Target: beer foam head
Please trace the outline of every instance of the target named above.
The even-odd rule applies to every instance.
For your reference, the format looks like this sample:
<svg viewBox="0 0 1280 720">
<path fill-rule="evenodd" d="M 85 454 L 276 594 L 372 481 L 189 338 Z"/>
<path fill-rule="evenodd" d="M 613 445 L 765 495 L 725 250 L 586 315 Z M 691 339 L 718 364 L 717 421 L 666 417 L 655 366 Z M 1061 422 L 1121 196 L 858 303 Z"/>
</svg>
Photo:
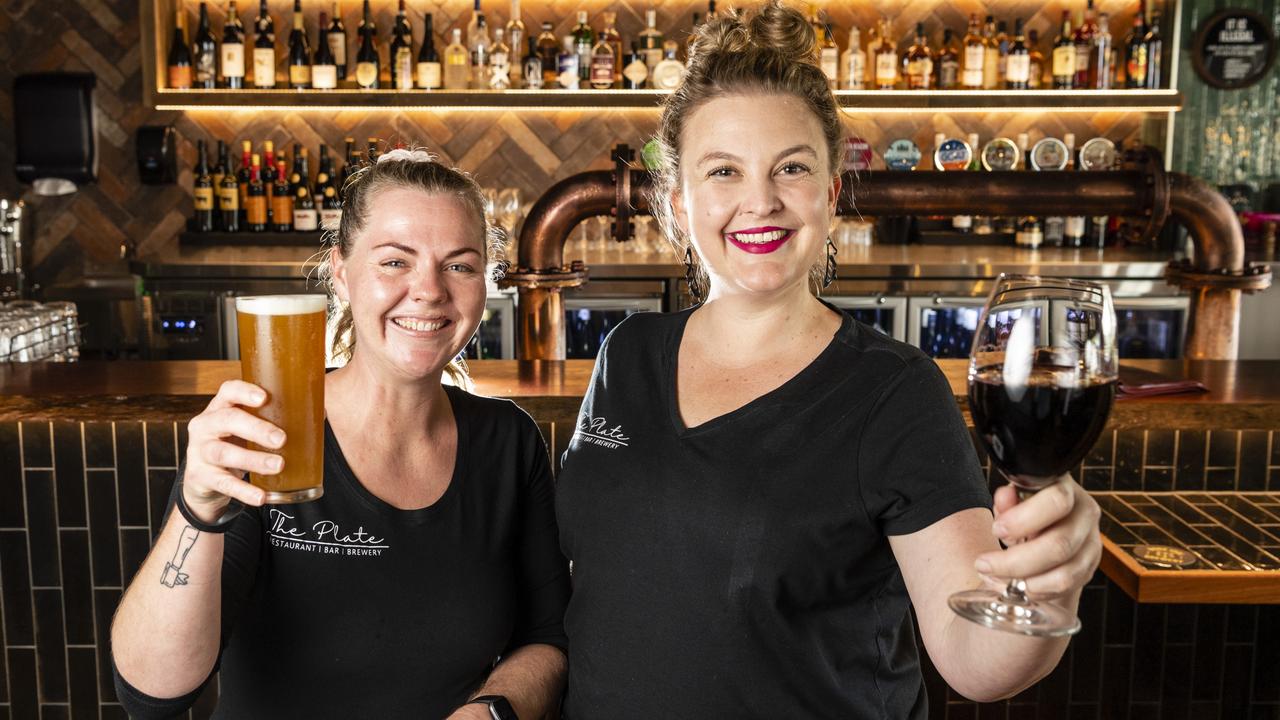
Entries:
<svg viewBox="0 0 1280 720">
<path fill-rule="evenodd" d="M 257 315 L 295 315 L 316 313 L 325 311 L 327 304 L 327 296 L 320 294 L 299 294 L 297 295 L 283 295 L 240 297 L 236 297 L 236 310 L 243 313 Z"/>
</svg>

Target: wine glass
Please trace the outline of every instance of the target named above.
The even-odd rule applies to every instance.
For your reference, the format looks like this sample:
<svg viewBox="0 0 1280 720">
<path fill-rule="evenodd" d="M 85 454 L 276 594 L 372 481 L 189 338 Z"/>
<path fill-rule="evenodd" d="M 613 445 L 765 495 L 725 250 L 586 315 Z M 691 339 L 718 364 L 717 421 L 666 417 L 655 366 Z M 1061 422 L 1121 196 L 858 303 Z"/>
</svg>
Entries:
<svg viewBox="0 0 1280 720">
<path fill-rule="evenodd" d="M 1017 490 L 1020 499 L 1027 498 L 1076 466 L 1093 446 L 1106 423 L 1117 385 L 1116 318 L 1108 286 L 1089 282 L 1032 276 L 1000 275 L 981 313 L 970 354 L 968 400 L 975 428 L 992 461 Z M 991 628 L 1033 636 L 1057 636 L 1078 633 L 1080 620 L 1058 605 L 1027 598 L 1025 581 L 1013 578 L 1002 592 L 984 589 L 956 593 L 948 599 L 952 609 L 965 618 Z"/>
</svg>

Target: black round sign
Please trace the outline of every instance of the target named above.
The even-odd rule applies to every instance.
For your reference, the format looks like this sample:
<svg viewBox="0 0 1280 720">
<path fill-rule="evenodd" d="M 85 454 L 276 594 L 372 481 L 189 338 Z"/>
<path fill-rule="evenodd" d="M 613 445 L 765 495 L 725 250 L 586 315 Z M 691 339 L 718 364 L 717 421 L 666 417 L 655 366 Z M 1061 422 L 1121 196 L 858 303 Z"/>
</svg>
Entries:
<svg viewBox="0 0 1280 720">
<path fill-rule="evenodd" d="M 1275 59 L 1276 41 L 1266 20 L 1259 14 L 1243 9 L 1226 9 L 1212 15 L 1200 25 L 1193 40 L 1192 53 L 1193 66 L 1200 77 L 1211 86 L 1224 89 L 1237 89 L 1253 85 L 1265 76 Z"/>
</svg>

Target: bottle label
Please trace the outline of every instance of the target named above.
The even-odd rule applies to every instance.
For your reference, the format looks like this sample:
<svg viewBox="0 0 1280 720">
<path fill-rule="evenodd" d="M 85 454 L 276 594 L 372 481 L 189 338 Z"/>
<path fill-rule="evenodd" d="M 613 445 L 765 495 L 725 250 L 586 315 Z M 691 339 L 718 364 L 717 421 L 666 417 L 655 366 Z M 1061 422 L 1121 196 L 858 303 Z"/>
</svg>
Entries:
<svg viewBox="0 0 1280 720">
<path fill-rule="evenodd" d="M 846 89 L 857 90 L 863 89 L 865 84 L 865 56 L 860 52 L 850 52 L 848 55 L 846 71 L 847 75 L 846 84 Z"/>
<path fill-rule="evenodd" d="M 490 55 L 490 68 L 489 87 L 496 90 L 504 90 L 509 88 L 511 84 L 510 73 L 511 67 L 509 63 L 509 55 L 505 52 L 497 52 Z"/>
<path fill-rule="evenodd" d="M 331 52 L 334 57 L 336 66 L 345 66 L 347 62 L 346 51 L 346 42 L 345 33 L 336 33 L 332 32 L 327 34 L 327 41 Z"/>
<path fill-rule="evenodd" d="M 1052 73 L 1056 77 L 1073 76 L 1075 72 L 1076 66 L 1075 49 L 1073 45 L 1066 45 L 1053 49 Z"/>
<path fill-rule="evenodd" d="M 529 89 L 542 89 L 544 84 L 544 79 L 541 59 L 536 56 L 530 56 L 525 61 L 523 74 L 525 82 L 525 87 Z"/>
<path fill-rule="evenodd" d="M 229 44 L 222 44 L 221 51 L 221 55 L 222 73 L 224 78 L 241 78 L 245 75 L 244 48 L 242 44 Z"/>
<path fill-rule="evenodd" d="M 640 52 L 649 71 L 652 72 L 663 59 L 663 52 L 660 46 L 650 48 L 642 48 Z"/>
<path fill-rule="evenodd" d="M 972 216 L 966 215 L 957 215 L 952 218 L 952 225 L 954 229 L 966 231 L 972 228 Z"/>
<path fill-rule="evenodd" d="M 612 87 L 613 83 L 613 55 L 603 53 L 593 56 L 591 68 L 591 83 L 594 88 L 599 89 L 607 89 Z"/>
<path fill-rule="evenodd" d="M 195 57 L 195 64 L 194 75 L 196 83 L 203 85 L 216 81 L 216 60 L 215 53 L 211 51 L 198 52 Z"/>
<path fill-rule="evenodd" d="M 896 77 L 897 55 L 891 52 L 878 52 L 876 56 L 876 76 L 877 84 L 882 85 L 891 85 L 895 83 Z"/>
<path fill-rule="evenodd" d="M 247 223 L 253 225 L 265 225 L 267 218 L 267 201 L 265 196 L 247 196 L 244 206 L 245 208 L 245 215 Z"/>
<path fill-rule="evenodd" d="M 985 48 L 981 45 L 973 45 L 965 47 L 965 53 L 963 77 L 964 85 L 971 88 L 977 88 L 983 86 L 983 71 Z"/>
<path fill-rule="evenodd" d="M 838 49 L 834 47 L 826 47 L 821 50 L 820 64 L 823 71 L 832 87 L 835 87 L 838 77 L 839 60 L 838 55 Z"/>
<path fill-rule="evenodd" d="M 218 206 L 220 210 L 227 211 L 235 211 L 239 209 L 240 205 L 240 199 L 238 187 L 231 188 L 223 187 L 218 190 Z"/>
<path fill-rule="evenodd" d="M 1064 233 L 1066 237 L 1073 238 L 1082 238 L 1085 233 L 1085 220 L 1084 216 L 1072 216 L 1066 218 Z"/>
<path fill-rule="evenodd" d="M 320 211 L 320 221 L 322 229 L 336 231 L 340 225 L 342 213 L 341 208 L 325 208 Z"/>
<path fill-rule="evenodd" d="M 254 67 L 254 86 L 260 88 L 271 88 L 275 86 L 275 54 L 272 48 L 255 48 L 253 53 Z"/>
<path fill-rule="evenodd" d="M 311 84 L 312 77 L 311 66 L 307 65 L 291 65 L 289 70 L 290 84 L 294 86 L 307 86 Z"/>
<path fill-rule="evenodd" d="M 312 85 L 315 89 L 333 89 L 337 87 L 337 68 L 333 65 L 316 65 L 312 67 L 312 75 L 311 79 Z"/>
<path fill-rule="evenodd" d="M 677 60 L 664 60 L 655 69 L 653 77 L 653 84 L 656 89 L 673 90 L 679 87 L 685 71 L 684 65 Z"/>
<path fill-rule="evenodd" d="M 1142 45 L 1131 53 L 1127 63 L 1127 70 L 1128 86 L 1131 88 L 1141 88 L 1145 86 L 1148 62 L 1145 45 Z"/>
<path fill-rule="evenodd" d="M 983 73 L 984 74 L 982 87 L 987 88 L 996 88 L 1000 80 L 1000 76 L 999 69 L 1001 56 L 998 48 L 994 47 L 985 48 Z"/>
<path fill-rule="evenodd" d="M 1040 61 L 1029 63 L 1028 89 L 1037 89 L 1041 87 L 1041 80 L 1044 68 Z"/>
<path fill-rule="evenodd" d="M 192 82 L 192 68 L 189 66 L 170 66 L 168 69 L 168 87 L 172 89 L 190 89 Z"/>
<path fill-rule="evenodd" d="M 1015 237 L 1015 243 L 1019 246 L 1027 248 L 1035 248 L 1040 246 L 1043 241 L 1043 232 L 1039 224 L 1035 222 L 1025 222 L 1017 231 Z"/>
<path fill-rule="evenodd" d="M 635 60 L 628 64 L 623 70 L 623 74 L 630 84 L 630 88 L 637 89 L 643 87 L 649 72 L 644 60 L 637 56 Z"/>
<path fill-rule="evenodd" d="M 294 230 L 299 232 L 314 231 L 318 229 L 318 225 L 319 219 L 317 211 L 313 209 L 294 209 L 293 214 L 293 220 Z"/>
<path fill-rule="evenodd" d="M 1006 73 L 1006 78 L 1009 83 L 1024 83 L 1028 82 L 1030 73 L 1030 57 L 1026 54 L 1011 55 L 1007 58 Z"/>
<path fill-rule="evenodd" d="M 276 224 L 285 224 L 291 222 L 293 213 L 293 199 L 291 195 L 285 194 L 278 194 L 273 196 L 271 200 L 272 216 Z"/>
<path fill-rule="evenodd" d="M 439 89 L 442 84 L 442 70 L 440 62 L 421 62 L 417 64 L 418 74 L 418 87 L 422 89 Z"/>
<path fill-rule="evenodd" d="M 193 192 L 194 208 L 197 212 L 202 211 L 212 211 L 214 208 L 214 197 L 212 187 L 196 187 Z"/>
<path fill-rule="evenodd" d="M 1090 53 L 1092 49 L 1090 45 L 1084 44 L 1078 44 L 1075 49 L 1075 71 L 1078 75 L 1082 73 L 1087 74 L 1090 66 Z"/>
<path fill-rule="evenodd" d="M 372 88 L 376 87 L 378 76 L 378 67 L 376 63 L 368 62 L 359 62 L 356 68 L 356 77 L 358 85 L 362 88 Z"/>
<path fill-rule="evenodd" d="M 559 67 L 558 82 L 560 86 L 565 89 L 578 89 L 579 83 L 579 58 L 577 54 L 569 53 L 562 53 L 559 58 Z"/>
</svg>

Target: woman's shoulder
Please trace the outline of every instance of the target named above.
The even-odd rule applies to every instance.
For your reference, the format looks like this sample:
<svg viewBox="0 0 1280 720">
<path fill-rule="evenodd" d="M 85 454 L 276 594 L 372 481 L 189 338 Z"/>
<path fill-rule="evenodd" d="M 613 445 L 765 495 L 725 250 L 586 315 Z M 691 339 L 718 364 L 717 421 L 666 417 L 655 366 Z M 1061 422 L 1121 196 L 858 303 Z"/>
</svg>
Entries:
<svg viewBox="0 0 1280 720">
<path fill-rule="evenodd" d="M 532 432 L 537 433 L 536 423 L 526 410 L 510 399 L 480 395 L 454 385 L 444 385 L 456 413 L 465 415 L 468 423 L 489 425 L 498 429 L 520 433 Z"/>
<path fill-rule="evenodd" d="M 654 349 L 659 338 L 667 337 L 685 324 L 694 309 L 691 308 L 675 312 L 659 312 L 647 311 L 634 313 L 626 317 L 608 333 L 602 347 L 602 354 L 611 349 L 626 347 L 629 353 L 635 352 L 636 347 Z"/>
</svg>

